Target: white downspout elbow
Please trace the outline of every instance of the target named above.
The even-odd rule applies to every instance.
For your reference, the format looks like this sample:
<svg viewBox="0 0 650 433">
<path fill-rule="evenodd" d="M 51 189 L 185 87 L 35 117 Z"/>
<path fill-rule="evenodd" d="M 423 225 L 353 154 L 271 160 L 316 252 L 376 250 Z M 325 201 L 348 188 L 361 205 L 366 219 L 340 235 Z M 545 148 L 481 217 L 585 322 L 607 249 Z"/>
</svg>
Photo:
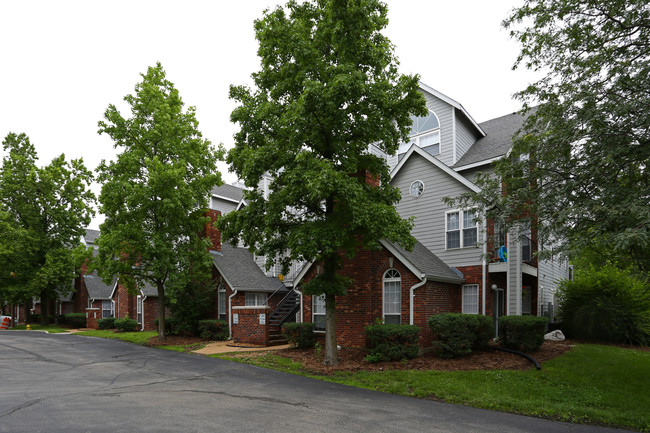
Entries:
<svg viewBox="0 0 650 433">
<path fill-rule="evenodd" d="M 427 281 L 427 277 L 425 276 L 424 275 L 422 281 L 414 285 L 410 288 L 410 296 L 409 298 L 410 302 L 409 321 L 410 325 L 414 325 L 414 301 L 415 295 L 414 291 L 418 288 L 424 285 Z"/>
</svg>

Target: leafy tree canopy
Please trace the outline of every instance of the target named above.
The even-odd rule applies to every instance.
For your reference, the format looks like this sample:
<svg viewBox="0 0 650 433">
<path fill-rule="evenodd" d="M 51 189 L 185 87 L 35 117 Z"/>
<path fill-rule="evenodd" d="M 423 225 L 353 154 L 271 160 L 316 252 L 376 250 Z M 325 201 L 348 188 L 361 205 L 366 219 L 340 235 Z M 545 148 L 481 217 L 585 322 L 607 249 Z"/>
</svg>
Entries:
<svg viewBox="0 0 650 433">
<path fill-rule="evenodd" d="M 541 239 L 570 253 L 588 248 L 635 263 L 646 271 L 650 270 L 650 186 L 648 167 L 650 157 L 650 6 L 646 0 L 527 0 L 502 23 L 521 44 L 521 52 L 514 66 L 546 72 L 546 76 L 515 95 L 530 109 L 528 120 L 516 140 L 510 158 L 496 164 L 497 179 L 484 177 L 478 181 L 484 192 L 471 198 L 489 208 L 489 216 L 508 221 L 525 216 L 538 216 Z M 500 180 L 504 182 L 507 194 L 502 196 Z"/>
<path fill-rule="evenodd" d="M 410 248 L 415 243 L 410 233 L 412 223 L 400 218 L 393 206 L 400 198 L 399 191 L 388 183 L 389 172 L 385 161 L 368 150 L 373 146 L 391 155 L 396 153 L 400 141 L 407 138 L 412 114 L 425 115 L 424 99 L 417 91 L 418 77 L 399 75 L 392 43 L 380 32 L 387 24 L 387 7 L 379 1 L 319 0 L 300 3 L 293 2 L 265 13 L 255 24 L 262 69 L 252 75 L 256 89 L 232 85 L 229 96 L 240 104 L 231 114 L 231 120 L 239 124 L 240 130 L 235 136 L 235 146 L 226 156 L 231 168 L 251 189 L 245 193 L 247 206 L 222 218 L 220 224 L 224 237 L 237 242 L 240 238 L 254 254 L 266 256 L 268 266 L 280 260 L 285 270 L 293 260 L 322 262 L 324 271 L 304 288 L 305 292 L 326 297 L 326 363 L 337 363 L 334 318 L 334 296 L 343 294 L 348 281 L 337 275 L 340 265 L 339 251 L 352 257 L 359 248 L 376 248 L 381 239 L 389 239 Z M 267 192 L 259 185 L 264 175 L 270 181 Z M 373 187 L 367 180 L 382 180 Z"/>
<path fill-rule="evenodd" d="M 217 149 L 199 133 L 194 107 L 183 110 L 184 105 L 178 92 L 172 83 L 166 79 L 163 67 L 159 63 L 142 74 L 143 80 L 135 86 L 135 94 L 123 98 L 131 106 L 131 118 L 124 118 L 113 104 L 108 106 L 103 120 L 99 122 L 99 133 L 108 134 L 122 151 L 114 161 L 100 163 L 98 180 L 103 184 L 100 197 L 101 210 L 106 216 L 98 241 L 99 251 L 95 266 L 104 280 L 109 282 L 116 274 L 130 290 L 148 283 L 158 289 L 159 313 L 159 337 L 164 338 L 164 310 L 166 286 L 178 289 L 175 293 L 182 297 L 182 289 L 191 279 L 205 280 L 210 278 L 211 257 L 208 251 L 209 241 L 202 236 L 208 219 L 205 214 L 211 189 L 222 182 L 215 165 L 224 152 Z"/>
<path fill-rule="evenodd" d="M 96 199 L 88 187 L 93 178 L 80 159 L 67 162 L 63 154 L 52 160 L 48 166 L 37 167 L 37 153 L 26 134 L 9 133 L 2 143 L 6 153 L 0 172 L 0 287 L 0 298 L 13 302 L 24 302 L 34 296 L 41 298 L 42 306 L 46 308 L 48 300 L 67 294 L 72 289 L 71 284 L 85 256 L 81 240 L 93 214 L 92 205 Z M 41 314 L 42 322 L 47 325 L 48 314 Z"/>
</svg>

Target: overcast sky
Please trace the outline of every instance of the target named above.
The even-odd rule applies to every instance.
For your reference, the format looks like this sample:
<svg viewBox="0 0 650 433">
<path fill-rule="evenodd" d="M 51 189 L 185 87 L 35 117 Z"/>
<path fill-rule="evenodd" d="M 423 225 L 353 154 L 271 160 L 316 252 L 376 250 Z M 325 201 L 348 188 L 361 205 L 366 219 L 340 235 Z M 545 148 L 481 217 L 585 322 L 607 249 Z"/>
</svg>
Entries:
<svg viewBox="0 0 650 433">
<path fill-rule="evenodd" d="M 113 159 L 116 152 L 108 136 L 97 134 L 97 123 L 110 103 L 117 105 L 125 116 L 130 115 L 121 99 L 132 92 L 148 67 L 160 61 L 186 104 L 196 106 L 200 129 L 205 138 L 232 148 L 235 126 L 228 121 L 235 104 L 228 99 L 229 84 L 251 84 L 250 74 L 260 68 L 252 23 L 264 10 L 286 2 L 277 0 L 214 1 L 118 1 L 43 1 L 0 1 L 0 136 L 3 140 L 8 132 L 25 132 L 35 146 L 43 165 L 62 152 L 68 159 L 82 157 L 90 169 L 95 169 L 102 159 Z M 385 32 L 395 46 L 402 74 L 419 74 L 423 82 L 461 103 L 476 121 L 480 122 L 518 110 L 521 104 L 511 99 L 513 93 L 523 88 L 536 77 L 526 70 L 511 71 L 519 47 L 499 25 L 510 10 L 519 4 L 518 0 L 459 0 L 452 2 L 424 0 L 388 0 L 389 25 Z M 220 168 L 227 183 L 236 180 L 223 163 Z M 90 227 L 97 228 L 99 219 L 95 219 Z"/>
</svg>

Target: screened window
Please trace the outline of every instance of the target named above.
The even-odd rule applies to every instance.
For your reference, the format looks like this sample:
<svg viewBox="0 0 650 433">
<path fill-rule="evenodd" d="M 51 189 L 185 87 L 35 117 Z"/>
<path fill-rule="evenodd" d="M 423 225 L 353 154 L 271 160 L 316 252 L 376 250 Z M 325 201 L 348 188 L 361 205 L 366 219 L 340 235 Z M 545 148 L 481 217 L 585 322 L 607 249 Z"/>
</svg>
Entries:
<svg viewBox="0 0 650 433">
<path fill-rule="evenodd" d="M 462 286 L 462 313 L 469 314 L 478 314 L 479 310 L 479 288 L 478 284 L 469 284 Z"/>
<path fill-rule="evenodd" d="M 226 291 L 225 286 L 224 284 L 220 284 L 218 288 L 218 311 L 219 319 L 226 320 L 227 315 L 226 310 Z"/>
<path fill-rule="evenodd" d="M 312 318 L 314 325 L 314 330 L 319 331 L 325 331 L 325 298 L 324 294 L 319 296 L 313 296 Z"/>
<path fill-rule="evenodd" d="M 142 323 L 142 298 L 139 294 L 136 299 L 137 319 L 137 323 L 140 324 Z"/>
<path fill-rule="evenodd" d="M 384 273 L 383 282 L 383 314 L 385 323 L 394 324 L 401 324 L 401 274 L 395 269 L 389 269 Z"/>
<path fill-rule="evenodd" d="M 267 305 L 267 299 L 268 295 L 267 293 L 251 292 L 246 292 L 245 297 L 245 306 L 263 306 Z"/>
<path fill-rule="evenodd" d="M 446 212 L 446 248 L 449 249 L 469 247 L 473 247 L 478 241 L 478 223 L 475 222 L 476 214 L 474 210 L 470 210 Z"/>
<path fill-rule="evenodd" d="M 114 317 L 114 303 L 109 300 L 103 300 L 102 303 L 102 318 L 105 318 Z"/>
</svg>

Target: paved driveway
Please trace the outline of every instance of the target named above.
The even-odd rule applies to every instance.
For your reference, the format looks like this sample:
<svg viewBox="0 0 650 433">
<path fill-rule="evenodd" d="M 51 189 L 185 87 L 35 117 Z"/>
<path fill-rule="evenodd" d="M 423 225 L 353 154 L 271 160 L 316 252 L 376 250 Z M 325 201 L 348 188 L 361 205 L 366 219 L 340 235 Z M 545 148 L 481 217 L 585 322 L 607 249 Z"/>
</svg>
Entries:
<svg viewBox="0 0 650 433">
<path fill-rule="evenodd" d="M 15 331 L 0 331 L 0 431 L 5 432 L 180 432 L 350 432 L 602 432 L 615 430 L 558 423 L 513 415 L 391 395 L 347 387 L 231 362 L 143 347 L 119 341 L 77 336 Z"/>
</svg>

